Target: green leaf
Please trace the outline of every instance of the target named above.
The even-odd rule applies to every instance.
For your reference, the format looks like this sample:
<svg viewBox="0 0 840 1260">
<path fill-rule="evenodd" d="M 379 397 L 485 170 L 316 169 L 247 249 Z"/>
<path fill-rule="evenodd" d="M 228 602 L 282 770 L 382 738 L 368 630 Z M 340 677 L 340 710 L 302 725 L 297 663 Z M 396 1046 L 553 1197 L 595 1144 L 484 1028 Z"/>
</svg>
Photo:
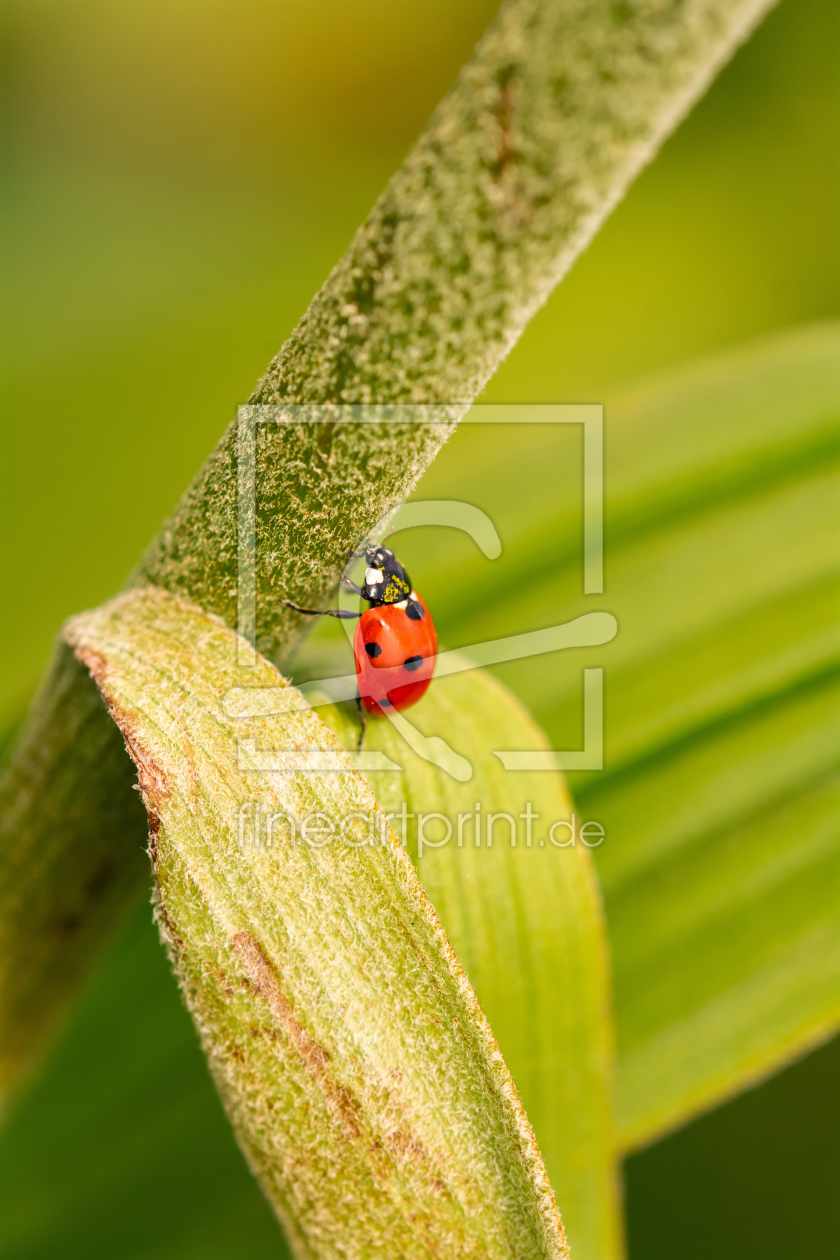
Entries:
<svg viewBox="0 0 840 1260">
<path fill-rule="evenodd" d="M 331 733 L 266 661 L 249 668 L 237 664 L 241 639 L 199 610 L 161 592 L 136 592 L 70 623 L 66 636 L 95 679 L 137 765 L 141 792 L 148 812 L 158 923 L 238 1140 L 298 1254 L 324 1257 L 344 1255 L 351 1237 L 362 1255 L 561 1258 L 568 1255 L 560 1219 L 536 1143 L 490 1029 L 411 864 L 371 791 Z M 224 708 L 229 691 L 248 686 L 276 688 L 283 715 L 238 723 Z M 257 769 L 253 740 L 289 763 L 279 773 Z"/>
<path fill-rule="evenodd" d="M 752 1083 L 831 1034 L 840 1023 L 840 819 L 838 813 L 840 497 L 840 329 L 832 326 L 800 331 L 691 370 L 626 403 L 627 424 L 642 448 L 671 432 L 676 455 L 656 483 L 627 462 L 627 498 L 666 505 L 637 543 L 618 544 L 614 557 L 631 644 L 617 661 L 612 685 L 615 774 L 583 789 L 581 799 L 619 841 L 598 854 L 613 943 L 620 1053 L 620 1117 L 625 1144 L 636 1145 Z"/>
<path fill-rule="evenodd" d="M 473 775 L 463 783 L 411 751 L 395 725 L 384 719 L 368 722 L 364 751 L 381 750 L 401 771 L 364 772 L 382 806 L 398 818 L 423 883 L 490 1022 L 535 1132 L 561 1209 L 572 1254 L 582 1260 L 619 1256 L 622 1250 L 613 1107 L 613 1043 L 607 949 L 600 896 L 590 851 L 582 844 L 561 848 L 550 842 L 551 824 L 570 818 L 572 807 L 560 773 L 506 772 L 493 751 L 494 747 L 545 747 L 545 737 L 507 689 L 480 669 L 438 679 L 408 717 L 425 737 L 443 736 L 453 749 L 468 756 Z M 355 747 L 359 727 L 354 713 L 342 707 L 318 709 L 348 747 Z M 554 840 L 566 842 L 569 830 L 558 829 Z M 325 663 L 311 653 L 308 670 Z M 301 675 L 307 668 L 306 652 L 296 667 Z"/>
<path fill-rule="evenodd" d="M 697 0 L 692 10 L 569 4 L 566 0 L 517 0 L 503 6 L 466 67 L 254 391 L 250 404 L 278 408 L 255 427 L 251 461 L 241 425 L 233 422 L 141 559 L 128 585 L 162 588 L 191 600 L 238 629 L 274 660 L 285 659 L 303 628 L 284 600 L 322 607 L 351 549 L 407 494 L 469 404 L 634 179 L 770 6 L 770 0 Z M 25 891 L 30 903 L 70 902 L 74 913 L 90 899 L 90 871 L 77 857 L 78 827 L 63 828 L 62 812 L 70 792 L 80 801 L 101 760 L 80 756 L 73 723 L 91 704 L 85 679 L 65 696 L 68 673 L 60 659 L 44 686 L 0 787 L 0 896 L 14 905 L 13 926 L 37 913 L 15 889 L 19 870 L 30 872 Z M 116 843 L 115 809 L 133 829 L 129 781 L 105 757 L 87 828 L 93 851 L 114 854 L 105 912 L 59 964 L 56 933 L 45 934 L 19 993 L 12 978 L 8 1008 L 37 1010 L 37 1020 L 5 1049 L 3 1091 L 10 1091 L 52 1031 L 71 990 L 136 884 L 136 851 Z M 392 414 L 393 404 L 432 404 L 434 424 L 411 413 Z M 51 719 L 61 705 L 71 713 L 66 728 Z M 61 966 L 63 983 L 57 988 L 49 976 Z M 11 951 L 18 958 L 27 952 L 19 940 Z"/>
<path fill-rule="evenodd" d="M 281 1244 L 270 1216 L 236 1151 L 162 956 L 147 927 L 150 911 L 143 907 L 80 1006 L 50 1065 L 0 1133 L 0 1255 L 25 1246 L 27 1256 L 50 1256 L 78 1232 L 91 1254 L 117 1254 L 126 1230 L 153 1255 L 226 1257 L 237 1253 L 237 1239 L 247 1235 L 249 1255 L 276 1255 Z M 494 846 L 470 852 L 428 849 L 419 869 L 427 891 L 439 886 L 438 859 L 467 857 L 477 877 L 468 887 L 458 881 L 453 915 L 444 915 L 448 937 L 463 958 L 538 1138 L 575 1256 L 611 1257 L 616 1251 L 617 1214 L 614 1143 L 609 1103 L 612 1092 L 610 1008 L 604 988 L 605 944 L 597 891 L 587 850 L 540 850 L 534 823 L 535 848 L 526 863 L 522 846 L 509 850 L 501 823 Z M 567 813 L 568 804 L 559 775 L 506 774 L 488 751 L 501 730 L 532 743 L 542 738 L 513 697 L 482 670 L 437 682 L 411 714 L 425 731 L 442 733 L 459 749 L 474 743 L 473 780 L 460 785 L 411 753 L 386 722 L 370 723 L 365 748 L 389 747 L 404 773 L 367 776 L 383 799 L 392 803 L 404 784 L 426 812 L 443 805 L 473 811 L 476 798 L 516 815 L 527 798 L 543 823 Z M 149 1218 L 132 1199 L 131 1187 L 144 1185 L 154 1151 L 160 1186 L 155 1216 Z M 343 707 L 316 710 L 354 747 L 359 726 Z M 315 672 L 325 672 L 316 650 L 306 653 Z M 416 854 L 416 821 L 410 821 L 408 839 Z M 443 904 L 442 887 L 432 904 Z"/>
<path fill-rule="evenodd" d="M 840 515 L 840 326 L 827 324 L 792 331 L 653 378 L 606 402 L 606 577 L 604 597 L 580 597 L 578 499 L 572 435 L 549 440 L 524 427 L 493 437 L 462 431 L 422 485 L 429 498 L 450 492 L 457 469 L 463 497 L 489 510 L 506 548 L 496 569 L 459 551 L 422 589 L 452 645 L 570 618 L 598 606 L 616 614 L 617 639 L 603 648 L 508 664 L 495 671 L 529 704 L 556 749 L 580 747 L 581 671 L 598 664 L 605 670 L 605 771 L 570 776 L 580 813 L 605 825 L 606 841 L 596 852 L 612 944 L 619 1060 L 619 1122 L 625 1147 L 645 1142 L 753 1082 L 831 1034 L 840 1024 L 840 827 L 837 814 Z M 449 546 L 408 534 L 399 543 L 408 566 L 420 565 L 423 547 Z M 504 484 L 531 487 L 528 497 L 504 495 Z"/>
</svg>

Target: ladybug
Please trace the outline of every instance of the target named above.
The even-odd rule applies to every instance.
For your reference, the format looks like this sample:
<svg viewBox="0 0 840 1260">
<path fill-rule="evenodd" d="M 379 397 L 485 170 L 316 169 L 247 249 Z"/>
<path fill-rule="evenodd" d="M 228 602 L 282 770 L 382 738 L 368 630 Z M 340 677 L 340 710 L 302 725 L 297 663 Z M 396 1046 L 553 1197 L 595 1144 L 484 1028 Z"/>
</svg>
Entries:
<svg viewBox="0 0 840 1260">
<path fill-rule="evenodd" d="M 424 601 L 412 587 L 406 571 L 389 548 L 374 545 L 353 556 L 364 556 L 366 567 L 362 588 L 345 577 L 344 583 L 371 605 L 365 612 L 358 613 L 337 609 L 320 611 L 301 608 L 287 600 L 280 600 L 283 604 L 304 615 L 327 615 L 344 619 L 359 618 L 353 645 L 359 693 L 357 699 L 362 726 L 359 747 L 364 734 L 366 713 L 379 718 L 389 707 L 400 711 L 419 701 L 429 687 L 434 670 L 437 651 L 437 639 L 434 624 Z"/>
</svg>

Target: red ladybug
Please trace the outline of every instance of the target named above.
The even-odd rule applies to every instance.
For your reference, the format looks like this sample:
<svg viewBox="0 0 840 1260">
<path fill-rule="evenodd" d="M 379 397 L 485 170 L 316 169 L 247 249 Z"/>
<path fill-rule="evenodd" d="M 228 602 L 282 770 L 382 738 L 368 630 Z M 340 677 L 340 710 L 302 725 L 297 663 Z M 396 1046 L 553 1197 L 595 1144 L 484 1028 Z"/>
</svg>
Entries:
<svg viewBox="0 0 840 1260">
<path fill-rule="evenodd" d="M 412 588 L 409 577 L 390 549 L 383 547 L 367 547 L 363 553 L 366 563 L 364 585 L 360 588 L 344 577 L 344 582 L 372 606 L 361 614 L 343 610 L 309 610 L 282 599 L 285 605 L 305 615 L 327 615 L 342 618 L 359 618 L 353 645 L 359 692 L 358 700 L 363 736 L 366 713 L 380 717 L 387 708 L 402 710 L 417 702 L 429 687 L 434 670 L 438 644 L 433 621 L 423 600 Z"/>
<path fill-rule="evenodd" d="M 430 684 L 434 670 L 437 643 L 434 625 L 423 600 L 412 589 L 408 598 L 393 604 L 376 604 L 362 614 L 354 639 L 354 653 L 361 702 L 367 713 L 381 717 L 383 709 L 390 706 L 398 710 L 408 708 L 422 697 Z"/>
</svg>

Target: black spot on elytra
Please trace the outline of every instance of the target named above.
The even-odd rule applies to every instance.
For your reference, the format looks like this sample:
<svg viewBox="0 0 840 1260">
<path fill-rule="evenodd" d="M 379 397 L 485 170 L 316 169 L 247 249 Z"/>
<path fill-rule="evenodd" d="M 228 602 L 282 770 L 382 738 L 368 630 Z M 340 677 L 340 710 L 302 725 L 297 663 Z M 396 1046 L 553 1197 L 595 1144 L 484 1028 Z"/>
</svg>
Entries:
<svg viewBox="0 0 840 1260">
<path fill-rule="evenodd" d="M 365 644 L 365 650 L 370 658 L 375 658 L 381 655 L 382 651 L 381 646 L 377 643 L 374 642 Z"/>
<path fill-rule="evenodd" d="M 424 657 L 417 655 L 413 655 L 405 660 L 403 664 L 406 669 L 410 671 L 414 671 L 422 665 Z"/>
<path fill-rule="evenodd" d="M 422 620 L 425 614 L 423 609 L 419 602 L 411 600 L 409 600 L 406 610 L 406 614 L 409 619 L 417 621 Z"/>
</svg>

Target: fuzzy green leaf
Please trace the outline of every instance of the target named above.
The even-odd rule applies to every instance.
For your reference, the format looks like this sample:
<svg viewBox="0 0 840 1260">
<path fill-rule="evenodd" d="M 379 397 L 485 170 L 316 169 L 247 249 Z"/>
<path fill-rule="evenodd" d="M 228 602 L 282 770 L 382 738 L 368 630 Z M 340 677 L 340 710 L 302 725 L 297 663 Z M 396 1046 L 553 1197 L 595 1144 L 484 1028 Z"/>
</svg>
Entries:
<svg viewBox="0 0 840 1260">
<path fill-rule="evenodd" d="M 225 1104 L 245 1154 L 282 1221 L 296 1254 L 323 1258 L 347 1254 L 348 1240 L 360 1256 L 567 1257 L 563 1231 L 539 1151 L 496 1043 L 412 866 L 373 794 L 324 724 L 306 706 L 275 718 L 239 723 L 225 715 L 223 701 L 231 687 L 283 685 L 267 661 L 250 670 L 237 665 L 239 638 L 198 610 L 160 592 L 137 592 L 70 623 L 67 638 L 94 676 L 135 760 L 148 816 L 159 925 Z M 285 749 L 298 768 L 290 773 L 253 771 L 241 745 L 256 736 L 265 747 Z M 301 768 L 309 757 L 330 756 L 337 768 L 320 773 Z"/>
<path fill-rule="evenodd" d="M 505 772 L 493 748 L 545 746 L 545 737 L 507 689 L 481 669 L 439 679 L 410 714 L 412 723 L 426 736 L 443 735 L 453 748 L 468 754 L 472 775 L 462 782 L 412 752 L 394 724 L 386 720 L 368 722 L 365 751 L 380 750 L 402 770 L 364 772 L 384 809 L 398 817 L 422 881 L 494 1031 L 534 1129 L 561 1209 L 572 1254 L 582 1260 L 606 1259 L 622 1254 L 613 1106 L 613 1037 L 607 949 L 600 894 L 590 852 L 580 841 L 567 847 L 568 828 L 552 829 L 553 824 L 570 818 L 573 808 L 559 773 Z M 318 709 L 348 747 L 354 747 L 359 729 L 354 714 L 343 707 Z"/>
<path fill-rule="evenodd" d="M 402 501 L 535 314 L 641 171 L 771 5 L 773 0 L 692 0 L 672 7 L 653 0 L 618 5 L 609 0 L 513 0 L 502 8 L 421 136 L 250 397 L 251 405 L 318 407 L 317 422 L 260 426 L 256 463 L 258 521 L 256 581 L 262 619 L 254 630 L 260 652 L 282 662 L 301 635 L 300 622 L 277 601 L 282 595 L 307 607 L 322 607 L 348 553 L 390 506 Z M 237 626 L 237 425 L 233 423 L 144 556 L 132 580 L 178 592 Z M 386 408 L 395 404 L 431 404 L 439 424 L 394 423 Z M 377 408 L 362 426 L 334 412 L 339 404 Z"/>
</svg>

